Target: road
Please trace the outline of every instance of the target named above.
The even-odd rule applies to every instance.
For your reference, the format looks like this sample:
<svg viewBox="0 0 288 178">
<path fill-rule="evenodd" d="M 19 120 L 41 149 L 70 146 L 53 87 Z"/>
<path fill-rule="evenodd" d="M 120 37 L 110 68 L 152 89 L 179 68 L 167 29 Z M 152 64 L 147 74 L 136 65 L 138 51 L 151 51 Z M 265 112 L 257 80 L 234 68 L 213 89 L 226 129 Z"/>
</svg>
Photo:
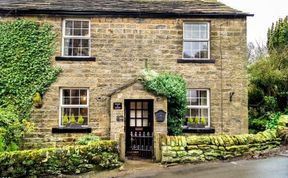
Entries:
<svg viewBox="0 0 288 178">
<path fill-rule="evenodd" d="M 159 169 L 155 169 L 143 170 L 132 172 L 128 175 L 124 176 L 119 176 L 119 178 L 288 178 L 288 157 L 282 156 L 278 156 L 272 158 L 253 160 L 244 160 L 229 162 L 217 162 L 200 164 L 196 165 L 190 164 L 183 165 L 171 167 Z"/>
</svg>

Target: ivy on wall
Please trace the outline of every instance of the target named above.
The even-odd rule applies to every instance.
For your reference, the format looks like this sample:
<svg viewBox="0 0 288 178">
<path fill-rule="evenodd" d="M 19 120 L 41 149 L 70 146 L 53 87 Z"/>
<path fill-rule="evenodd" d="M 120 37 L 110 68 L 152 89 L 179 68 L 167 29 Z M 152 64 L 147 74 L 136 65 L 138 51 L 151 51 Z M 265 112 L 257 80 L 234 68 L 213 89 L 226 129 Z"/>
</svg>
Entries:
<svg viewBox="0 0 288 178">
<path fill-rule="evenodd" d="M 143 82 L 146 89 L 146 90 L 151 92 L 159 96 L 164 96 L 167 98 L 168 102 L 168 134 L 171 135 L 181 135 L 182 133 L 182 122 L 186 112 L 187 101 L 186 100 L 186 83 L 182 76 L 175 74 L 169 73 L 157 74 L 156 72 L 146 69 L 144 72 L 144 78 Z"/>
<path fill-rule="evenodd" d="M 44 24 L 44 25 L 32 21 L 24 20 L 18 20 L 14 21 L 0 22 L 0 99 L 0 108 L 6 108 L 9 106 L 13 106 L 21 118 L 28 118 L 31 110 L 33 95 L 37 92 L 43 94 L 47 90 L 51 83 L 55 81 L 60 70 L 60 69 L 51 66 L 50 58 L 54 53 L 54 47 L 55 35 L 52 31 L 52 26 Z"/>
</svg>

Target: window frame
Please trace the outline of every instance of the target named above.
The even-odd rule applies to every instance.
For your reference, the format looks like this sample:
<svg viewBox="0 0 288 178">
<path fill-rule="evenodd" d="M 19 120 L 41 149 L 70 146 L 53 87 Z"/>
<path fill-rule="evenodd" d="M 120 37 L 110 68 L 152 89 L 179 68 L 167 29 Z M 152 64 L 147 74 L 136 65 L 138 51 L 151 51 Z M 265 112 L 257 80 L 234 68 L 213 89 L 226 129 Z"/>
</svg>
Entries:
<svg viewBox="0 0 288 178">
<path fill-rule="evenodd" d="M 211 56 L 210 45 L 211 47 L 210 41 L 211 43 L 210 34 L 210 22 L 195 22 L 192 21 L 188 22 L 183 22 L 183 35 L 182 33 L 183 38 L 182 41 L 183 39 L 182 46 L 182 58 L 185 60 L 210 60 L 211 58 L 210 54 Z M 184 49 L 184 43 L 186 42 L 207 42 L 208 44 L 208 54 L 207 58 L 185 58 L 184 53 L 185 52 Z M 185 33 L 185 24 L 207 24 L 207 39 L 185 39 L 184 35 Z"/>
<path fill-rule="evenodd" d="M 79 58 L 90 58 L 91 56 L 91 20 L 87 19 L 64 19 L 62 22 L 62 50 L 61 55 L 62 57 Z M 65 55 L 65 50 L 64 52 L 65 46 L 65 39 L 68 39 L 66 38 L 71 39 L 88 39 L 89 41 L 89 49 L 88 56 L 73 56 Z M 85 21 L 89 23 L 88 28 L 89 26 L 88 32 L 88 36 L 74 36 L 68 35 L 67 37 L 65 32 L 66 30 L 66 21 Z"/>
<path fill-rule="evenodd" d="M 66 126 L 62 125 L 62 109 L 63 107 L 70 108 L 87 108 L 87 125 L 80 125 L 83 127 L 88 127 L 89 125 L 89 117 L 90 119 L 89 115 L 90 111 L 89 102 L 90 95 L 89 95 L 90 93 L 89 88 L 81 87 L 74 88 L 72 87 L 62 87 L 64 88 L 60 88 L 60 97 L 59 114 L 59 127 L 64 127 Z M 86 90 L 87 92 L 87 104 L 85 105 L 67 105 L 63 104 L 63 90 L 66 90 L 64 89 L 69 90 Z"/>
<path fill-rule="evenodd" d="M 188 88 L 187 91 L 188 94 L 188 91 L 192 90 L 201 91 L 206 91 L 207 93 L 207 105 L 204 106 L 200 105 L 189 105 L 187 102 L 187 109 L 208 109 L 208 125 L 204 127 L 206 128 L 210 128 L 211 126 L 211 113 L 210 113 L 211 111 L 210 92 L 211 94 L 210 89 L 200 88 Z M 185 118 L 187 117 L 186 115 Z"/>
</svg>

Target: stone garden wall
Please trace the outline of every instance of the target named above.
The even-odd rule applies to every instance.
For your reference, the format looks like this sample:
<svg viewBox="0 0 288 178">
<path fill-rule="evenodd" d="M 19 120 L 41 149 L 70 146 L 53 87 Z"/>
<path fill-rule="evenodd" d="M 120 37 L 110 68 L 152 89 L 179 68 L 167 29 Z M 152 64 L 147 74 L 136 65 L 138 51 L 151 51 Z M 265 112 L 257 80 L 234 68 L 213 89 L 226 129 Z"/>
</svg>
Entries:
<svg viewBox="0 0 288 178">
<path fill-rule="evenodd" d="M 281 139 L 277 135 L 277 130 L 267 130 L 256 134 L 249 134 L 229 136 L 230 135 L 206 136 L 162 136 L 161 142 L 162 154 L 162 163 L 187 162 L 197 162 L 215 160 L 223 160 L 236 157 L 248 155 L 253 155 L 258 153 L 262 151 L 269 150 L 277 147 L 281 144 Z"/>
</svg>

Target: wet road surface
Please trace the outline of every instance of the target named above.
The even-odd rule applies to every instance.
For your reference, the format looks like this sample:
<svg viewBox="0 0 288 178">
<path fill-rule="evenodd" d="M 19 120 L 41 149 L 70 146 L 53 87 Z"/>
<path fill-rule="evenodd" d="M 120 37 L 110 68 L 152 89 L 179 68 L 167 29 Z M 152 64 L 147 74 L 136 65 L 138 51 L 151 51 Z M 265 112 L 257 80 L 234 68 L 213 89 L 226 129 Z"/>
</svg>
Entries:
<svg viewBox="0 0 288 178">
<path fill-rule="evenodd" d="M 178 166 L 159 169 L 152 169 L 137 171 L 125 176 L 121 176 L 118 178 L 288 178 L 288 157 L 281 156 L 274 157 L 265 159 L 253 160 L 244 160 L 229 162 L 218 162 L 202 164 L 195 165 L 189 164 Z"/>
</svg>

